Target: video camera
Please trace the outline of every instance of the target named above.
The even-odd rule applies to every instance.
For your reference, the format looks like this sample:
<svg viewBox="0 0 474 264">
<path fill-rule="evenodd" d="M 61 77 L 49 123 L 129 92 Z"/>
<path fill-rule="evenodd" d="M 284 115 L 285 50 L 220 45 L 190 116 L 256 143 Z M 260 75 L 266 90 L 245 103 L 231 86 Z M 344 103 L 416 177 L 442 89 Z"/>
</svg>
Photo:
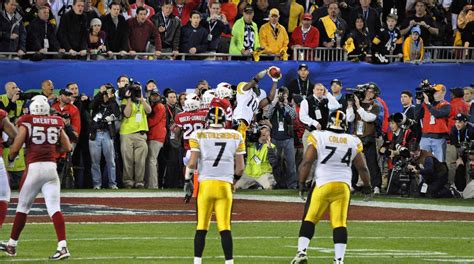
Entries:
<svg viewBox="0 0 474 264">
<path fill-rule="evenodd" d="M 346 88 L 346 99 L 349 101 L 354 101 L 354 95 L 358 97 L 361 101 L 362 100 L 365 98 L 365 93 L 369 87 L 368 84 L 360 84 L 362 85 L 357 85 L 356 88 Z"/>
<path fill-rule="evenodd" d="M 128 99 L 129 98 L 133 99 L 132 100 L 132 101 L 136 101 L 138 99 L 142 96 L 142 87 L 140 82 L 136 82 L 132 79 L 130 79 L 130 83 L 124 87 L 125 92 L 123 97 Z M 125 95 L 126 91 L 128 91 L 130 92 L 130 96 L 128 97 Z"/>
<path fill-rule="evenodd" d="M 424 99 L 423 93 L 424 94 L 428 95 L 429 101 L 432 105 L 433 104 L 435 100 L 434 99 L 434 94 L 436 91 L 432 86 L 427 79 L 424 79 L 420 84 L 415 90 L 416 90 L 416 92 L 415 96 L 417 100 L 419 100 L 423 101 Z"/>
<path fill-rule="evenodd" d="M 405 114 L 401 113 L 395 113 L 393 117 L 394 122 L 398 124 L 405 129 L 409 128 L 417 123 L 415 122 L 417 121 L 407 118 L 407 116 Z"/>
<path fill-rule="evenodd" d="M 398 193 L 398 189 L 393 189 L 398 187 L 400 191 L 399 194 L 404 197 L 405 195 L 410 196 L 411 192 L 411 186 L 414 179 L 416 175 L 412 171 L 408 169 L 408 165 L 411 164 L 413 165 L 414 160 L 408 157 L 406 158 L 402 158 L 397 160 L 394 165 L 392 171 L 390 179 L 387 190 L 387 193 Z"/>
<path fill-rule="evenodd" d="M 18 93 L 19 97 L 19 100 L 24 100 L 22 101 L 30 100 L 35 96 L 39 94 L 37 93 L 26 93 L 20 90 Z"/>
</svg>

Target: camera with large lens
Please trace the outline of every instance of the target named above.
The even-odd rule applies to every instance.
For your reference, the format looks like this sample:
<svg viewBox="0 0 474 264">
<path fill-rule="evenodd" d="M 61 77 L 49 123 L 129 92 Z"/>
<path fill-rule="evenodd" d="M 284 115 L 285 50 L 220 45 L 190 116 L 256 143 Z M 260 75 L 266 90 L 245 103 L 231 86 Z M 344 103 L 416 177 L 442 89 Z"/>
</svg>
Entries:
<svg viewBox="0 0 474 264">
<path fill-rule="evenodd" d="M 422 100 L 422 102 L 424 98 L 423 94 L 425 94 L 428 96 L 429 100 L 430 103 L 433 104 L 435 100 L 434 99 L 434 95 L 436 91 L 429 82 L 428 80 L 423 80 L 420 84 L 415 90 L 416 90 L 416 92 L 415 96 L 417 100 Z"/>
<path fill-rule="evenodd" d="M 405 114 L 401 113 L 396 113 L 393 115 L 393 119 L 395 123 L 400 124 L 398 125 L 406 129 L 407 128 L 409 128 L 415 124 L 416 124 L 416 121 L 412 119 L 407 118 L 407 117 Z"/>
<path fill-rule="evenodd" d="M 30 100 L 35 96 L 39 94 L 37 93 L 30 93 L 24 92 L 20 90 L 18 93 L 19 96 L 19 100 L 24 100 L 22 101 Z"/>
<path fill-rule="evenodd" d="M 458 156 L 463 157 L 468 157 L 468 155 L 474 155 L 474 140 L 472 141 L 465 141 L 460 143 L 460 147 L 458 149 Z"/>
<path fill-rule="evenodd" d="M 140 83 L 139 82 L 131 81 L 129 85 L 125 87 L 126 89 L 126 90 L 130 92 L 130 97 L 128 97 L 132 99 L 132 101 L 136 101 L 141 97 L 142 93 L 142 88 Z M 127 98 L 127 96 L 123 96 L 126 98 Z"/>
<path fill-rule="evenodd" d="M 246 133 L 246 138 L 248 142 L 257 143 L 261 135 L 260 130 L 247 130 Z"/>
<path fill-rule="evenodd" d="M 349 101 L 354 101 L 354 96 L 356 96 L 361 100 L 363 100 L 365 97 L 365 92 L 367 91 L 368 85 L 369 84 L 360 84 L 362 85 L 357 85 L 356 88 L 346 88 L 346 99 Z"/>
<path fill-rule="evenodd" d="M 399 194 L 402 196 L 410 196 L 413 188 L 411 188 L 412 184 L 416 184 L 414 180 L 415 176 L 413 172 L 408 169 L 408 165 L 413 163 L 412 158 L 402 158 L 395 161 L 388 186 L 387 193 L 392 194 Z"/>
</svg>

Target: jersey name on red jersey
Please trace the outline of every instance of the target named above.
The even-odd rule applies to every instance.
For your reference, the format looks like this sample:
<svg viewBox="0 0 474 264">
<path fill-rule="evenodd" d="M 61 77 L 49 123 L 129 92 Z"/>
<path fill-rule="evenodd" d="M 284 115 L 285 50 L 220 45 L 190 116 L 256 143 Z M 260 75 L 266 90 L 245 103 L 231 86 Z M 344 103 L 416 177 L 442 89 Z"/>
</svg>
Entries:
<svg viewBox="0 0 474 264">
<path fill-rule="evenodd" d="M 18 125 L 27 128 L 27 137 L 25 141 L 27 154 L 26 161 L 29 164 L 35 162 L 56 161 L 57 152 L 56 148 L 59 141 L 60 132 L 64 125 L 62 118 L 54 116 L 47 116 L 25 115 L 18 120 Z"/>
<path fill-rule="evenodd" d="M 184 146 L 186 150 L 190 150 L 189 143 L 189 139 L 192 133 L 192 132 L 196 131 L 205 127 L 206 119 L 208 111 L 206 110 L 198 110 L 191 112 L 182 112 L 176 115 L 175 118 L 176 125 L 181 128 L 183 132 Z"/>
</svg>

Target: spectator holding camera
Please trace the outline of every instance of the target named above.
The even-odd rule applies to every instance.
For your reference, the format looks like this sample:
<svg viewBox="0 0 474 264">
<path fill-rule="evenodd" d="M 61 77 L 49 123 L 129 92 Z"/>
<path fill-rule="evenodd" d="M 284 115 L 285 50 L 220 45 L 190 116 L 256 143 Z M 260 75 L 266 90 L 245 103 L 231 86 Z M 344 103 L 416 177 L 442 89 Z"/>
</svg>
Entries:
<svg viewBox="0 0 474 264">
<path fill-rule="evenodd" d="M 97 190 L 102 188 L 101 157 L 103 153 L 105 160 L 108 178 L 108 187 L 111 189 L 117 189 L 116 176 L 116 170 L 114 144 L 114 139 L 116 135 L 116 131 L 114 122 L 120 117 L 120 109 L 115 99 L 115 89 L 111 84 L 101 85 L 98 93 L 95 96 L 92 102 L 92 115 L 91 126 L 89 136 L 89 148 L 91 159 L 91 169 L 93 184 L 93 188 Z"/>
<path fill-rule="evenodd" d="M 285 179 L 287 188 L 292 189 L 297 189 L 297 181 L 295 159 L 294 136 L 293 121 L 296 117 L 296 112 L 294 107 L 289 102 L 289 90 L 285 87 L 283 87 L 278 90 L 277 96 L 270 105 L 266 116 L 271 121 L 271 133 L 272 143 L 276 145 L 278 153 L 283 154 L 283 152 L 286 162 L 286 168 Z"/>
<path fill-rule="evenodd" d="M 145 163 L 148 152 L 147 139 L 148 126 L 147 115 L 152 111 L 151 107 L 143 96 L 141 84 L 132 82 L 127 88 L 121 107 L 123 117 L 120 129 L 120 134 L 121 152 L 123 160 L 123 181 L 124 187 L 129 189 L 134 187 L 140 189 L 144 188 Z"/>
<path fill-rule="evenodd" d="M 209 16 L 201 21 L 201 25 L 208 30 L 207 41 L 208 39 L 208 50 L 212 52 L 218 51 L 220 46 L 222 45 L 221 40 L 221 35 L 225 33 L 226 34 L 231 34 L 231 29 L 229 23 L 225 15 L 221 13 L 221 6 L 220 2 L 212 2 L 210 8 L 210 12 Z M 223 52 L 227 53 L 228 49 Z"/>
<path fill-rule="evenodd" d="M 14 124 L 17 118 L 19 118 L 23 113 L 23 108 L 25 101 L 21 97 L 21 89 L 17 86 L 15 82 L 7 82 L 5 85 L 5 89 L 6 93 L 1 95 L 0 96 L 0 109 L 6 111 L 11 122 Z"/>
<path fill-rule="evenodd" d="M 422 99 L 417 96 L 416 100 L 415 115 L 416 120 L 420 120 L 422 127 L 422 134 L 420 144 L 420 148 L 429 152 L 432 152 L 434 156 L 441 162 L 445 162 L 446 158 L 446 138 L 449 133 L 448 120 L 451 110 L 451 106 L 448 102 L 444 100 L 446 93 L 446 88 L 443 84 L 438 84 L 431 87 L 428 83 L 424 83 L 423 90 Z"/>
<path fill-rule="evenodd" d="M 376 95 L 376 89 L 374 85 L 369 85 L 364 88 L 363 98 L 359 98 L 357 94 L 353 94 L 354 105 L 349 104 L 347 108 L 348 122 L 354 122 L 354 134 L 360 138 L 363 144 L 364 150 L 364 155 L 367 161 L 371 180 L 371 185 L 374 189 L 374 194 L 380 194 L 381 183 L 381 174 L 377 159 L 376 139 L 377 135 L 377 117 L 381 111 L 379 106 L 375 103 Z M 357 187 L 358 175 L 354 172 L 352 181 L 353 185 Z"/>
<path fill-rule="evenodd" d="M 274 144 L 271 143 L 270 129 L 267 125 L 263 125 L 258 128 L 258 132 L 254 136 L 257 138 L 249 137 L 246 145 L 247 159 L 244 173 L 240 179 L 236 183 L 234 188 L 239 189 L 262 188 L 268 190 L 276 186 L 277 182 L 275 180 L 273 167 L 275 169 L 278 165 L 278 159 L 277 150 Z"/>
<path fill-rule="evenodd" d="M 407 17 L 400 27 L 401 29 L 400 31 L 403 36 L 407 36 L 411 31 L 413 27 L 418 26 L 422 30 L 420 35 L 423 40 L 425 46 L 431 46 L 431 35 L 439 35 L 439 29 L 435 27 L 433 18 L 427 13 L 426 8 L 427 8 L 426 3 L 422 0 L 416 0 L 415 7 L 415 14 Z"/>
<path fill-rule="evenodd" d="M 456 153 L 454 183 L 458 191 L 463 191 L 466 186 L 468 179 L 469 175 L 466 170 L 470 163 L 469 156 L 469 152 L 471 149 L 471 140 L 474 140 L 474 128 L 468 121 L 468 116 L 462 113 L 458 113 L 454 118 L 456 124 L 451 128 L 450 135 L 450 142 L 456 149 Z"/>
</svg>

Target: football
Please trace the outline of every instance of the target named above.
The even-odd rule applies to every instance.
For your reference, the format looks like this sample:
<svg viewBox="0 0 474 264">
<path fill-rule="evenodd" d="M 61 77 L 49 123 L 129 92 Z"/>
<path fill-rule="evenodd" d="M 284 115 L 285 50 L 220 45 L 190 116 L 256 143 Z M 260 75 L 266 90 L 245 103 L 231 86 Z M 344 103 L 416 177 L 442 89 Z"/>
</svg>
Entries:
<svg viewBox="0 0 474 264">
<path fill-rule="evenodd" d="M 268 74 L 269 72 L 269 74 L 272 78 L 276 78 L 280 77 L 281 72 L 279 68 L 277 67 L 273 67 L 275 66 L 271 67 L 270 68 Z"/>
</svg>

